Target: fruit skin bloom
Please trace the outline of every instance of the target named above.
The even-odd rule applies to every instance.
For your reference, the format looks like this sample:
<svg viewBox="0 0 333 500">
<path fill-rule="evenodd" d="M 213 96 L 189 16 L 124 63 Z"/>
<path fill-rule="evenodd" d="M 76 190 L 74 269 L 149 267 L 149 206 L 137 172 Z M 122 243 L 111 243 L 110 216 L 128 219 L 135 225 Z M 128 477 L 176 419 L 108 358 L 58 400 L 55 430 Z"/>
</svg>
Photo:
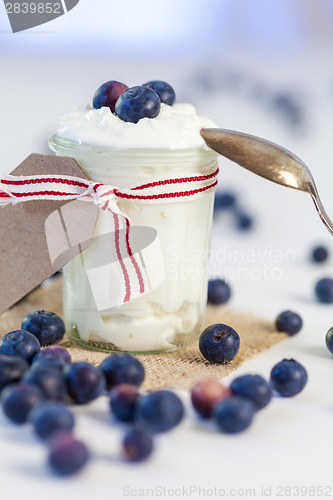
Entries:
<svg viewBox="0 0 333 500">
<path fill-rule="evenodd" d="M 218 305 L 226 303 L 230 298 L 231 294 L 231 290 L 229 285 L 225 281 L 221 279 L 216 279 L 212 280 L 209 280 L 208 285 L 208 296 L 207 301 L 209 304 Z"/>
<path fill-rule="evenodd" d="M 136 123 L 143 118 L 154 118 L 159 114 L 161 102 L 157 93 L 149 87 L 143 86 L 135 86 L 128 89 L 120 95 L 115 105 L 115 112 L 123 121 Z"/>
<path fill-rule="evenodd" d="M 240 339 L 238 333 L 230 326 L 223 324 L 214 324 L 207 327 L 202 333 L 199 339 L 199 348 L 201 353 L 210 363 L 225 364 L 231 361 L 238 353 L 240 345 Z"/>
<path fill-rule="evenodd" d="M 30 369 L 25 374 L 22 380 L 27 383 L 31 384 L 39 388 L 44 398 L 56 402 L 63 402 L 67 395 L 67 389 L 63 374 L 59 372 L 54 370 L 42 369 Z"/>
<path fill-rule="evenodd" d="M 296 361 L 292 359 L 284 359 L 273 367 L 270 378 L 272 386 L 281 396 L 288 397 L 295 396 L 303 390 L 307 382 L 307 373 L 304 367 Z"/>
<path fill-rule="evenodd" d="M 89 363 L 85 362 L 77 362 L 65 368 L 64 374 L 68 389 L 68 393 L 76 403 L 83 404 L 89 403 L 100 396 L 103 392 L 105 388 L 105 379 L 104 375 L 100 369 Z"/>
<path fill-rule="evenodd" d="M 22 424 L 26 422 L 30 411 L 36 406 L 43 401 L 43 397 L 39 388 L 33 385 L 20 382 L 16 384 L 9 385 L 2 391 L 1 396 L 2 408 L 4 413 L 9 419 L 17 424 Z"/>
<path fill-rule="evenodd" d="M 24 359 L 29 363 L 31 363 L 33 358 L 40 350 L 40 344 L 37 338 L 31 333 L 27 331 L 23 330 L 17 330 L 8 333 L 2 337 L 0 344 L 0 354 L 4 354 L 9 355 L 18 356 Z"/>
<path fill-rule="evenodd" d="M 215 419 L 220 429 L 226 433 L 232 433 L 232 434 L 241 432 L 248 428 L 252 422 L 255 411 L 254 405 L 248 400 L 237 396 L 234 396 L 219 403 L 215 409 L 214 414 Z"/>
<path fill-rule="evenodd" d="M 168 390 L 161 390 L 149 394 L 141 398 L 137 406 L 135 420 L 138 425 L 148 431 L 153 433 L 164 432 L 168 431 L 180 423 L 184 416 L 184 410 L 183 403 L 176 394 Z"/>
<path fill-rule="evenodd" d="M 318 300 L 322 303 L 333 303 L 333 279 L 331 278 L 324 278 L 320 280 L 316 283 L 315 289 L 315 293 Z"/>
<path fill-rule="evenodd" d="M 198 382 L 193 388 L 191 392 L 191 401 L 193 406 L 198 413 L 201 417 L 207 419 L 211 417 L 214 409 L 217 404 L 223 400 L 231 396 L 231 390 L 217 381 L 208 379 Z"/>
<path fill-rule="evenodd" d="M 270 385 L 264 378 L 259 375 L 254 375 L 251 374 L 238 377 L 234 379 L 230 386 L 231 392 L 235 395 L 245 398 L 251 401 L 257 410 L 264 408 L 268 405 L 272 398 L 272 389 Z"/>
<path fill-rule="evenodd" d="M 98 109 L 102 107 L 109 107 L 112 113 L 114 113 L 116 101 L 123 92 L 129 88 L 126 84 L 117 81 L 111 80 L 101 85 L 96 91 L 93 97 L 93 108 Z"/>
<path fill-rule="evenodd" d="M 176 97 L 175 92 L 171 85 L 163 81 L 150 81 L 144 84 L 144 86 L 146 86 L 150 88 L 155 91 L 158 95 L 160 99 L 161 103 L 171 106 L 174 104 Z"/>
<path fill-rule="evenodd" d="M 286 333 L 291 336 L 294 335 L 300 331 L 303 325 L 301 317 L 296 313 L 288 310 L 281 313 L 277 317 L 275 322 L 277 330 Z"/>
<path fill-rule="evenodd" d="M 112 389 L 110 393 L 110 398 L 109 403 L 112 414 L 119 420 L 129 422 L 134 421 L 135 417 L 135 413 L 140 396 L 137 386 L 132 385 L 128 384 L 119 384 Z"/>
<path fill-rule="evenodd" d="M 140 386 L 144 379 L 145 375 L 144 365 L 134 356 L 128 353 L 115 353 L 104 359 L 100 365 L 100 368 L 104 374 L 106 379 L 107 389 L 111 389 L 118 384 L 125 383 L 133 385 Z"/>
<path fill-rule="evenodd" d="M 65 326 L 63 320 L 59 316 L 52 312 L 42 310 L 40 311 L 36 311 L 27 315 L 23 320 L 21 326 L 22 330 L 28 331 L 37 337 L 41 346 L 46 346 L 59 343 L 63 339 L 65 332 Z"/>
<path fill-rule="evenodd" d="M 11 383 L 18 382 L 29 369 L 29 365 L 27 361 L 22 358 L 18 356 L 14 356 L 10 355 L 0 354 L 0 393 L 6 385 Z"/>
<path fill-rule="evenodd" d="M 311 256 L 311 260 L 316 263 L 320 263 L 325 262 L 328 258 L 329 254 L 328 250 L 324 247 L 322 246 L 318 246 L 313 249 Z"/>
<path fill-rule="evenodd" d="M 133 428 L 128 431 L 123 440 L 123 453 L 126 459 L 133 462 L 139 462 L 149 457 L 153 450 L 154 443 L 151 434 L 145 430 L 140 428 Z"/>
<path fill-rule="evenodd" d="M 66 432 L 62 432 L 54 435 L 51 439 L 49 447 L 49 454 L 48 459 L 50 467 L 59 475 L 66 476 L 74 474 L 80 471 L 86 464 L 89 458 L 89 451 L 85 444 L 72 436 L 72 434 Z"/>
<path fill-rule="evenodd" d="M 65 405 L 57 403 L 51 403 L 48 402 L 37 405 L 29 414 L 29 421 L 33 426 L 36 434 L 42 439 L 48 439 L 53 435 L 61 431 L 70 431 L 73 429 L 75 421 L 73 415 Z"/>
<path fill-rule="evenodd" d="M 64 366 L 70 364 L 71 362 L 71 357 L 69 351 L 63 347 L 58 345 L 53 346 L 47 347 L 37 353 L 34 357 L 32 362 L 33 364 L 37 362 L 38 360 L 43 359 L 55 359 L 63 363 Z"/>
</svg>

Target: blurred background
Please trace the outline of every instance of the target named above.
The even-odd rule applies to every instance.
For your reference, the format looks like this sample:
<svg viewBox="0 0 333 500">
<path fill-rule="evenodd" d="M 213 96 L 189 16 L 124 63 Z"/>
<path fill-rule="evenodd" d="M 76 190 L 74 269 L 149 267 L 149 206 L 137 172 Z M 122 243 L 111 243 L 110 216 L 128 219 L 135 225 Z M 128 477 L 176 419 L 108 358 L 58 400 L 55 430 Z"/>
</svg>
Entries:
<svg viewBox="0 0 333 500">
<path fill-rule="evenodd" d="M 11 31 L 4 4 L 0 3 L 0 61 L 1 73 L 0 142 L 0 174 L 8 173 L 33 151 L 48 153 L 47 138 L 56 128 L 61 115 L 91 102 L 95 90 L 107 80 L 116 79 L 131 86 L 153 79 L 167 80 L 175 88 L 178 102 L 192 102 L 202 114 L 214 119 L 219 127 L 251 133 L 281 144 L 294 152 L 307 163 L 314 175 L 325 206 L 333 218 L 333 163 L 331 151 L 333 124 L 333 2 L 329 0 L 172 0 L 163 3 L 152 0 L 117 2 L 110 0 L 80 0 L 77 6 L 65 15 L 41 26 L 15 34 Z M 221 158 L 220 191 L 231 191 L 237 198 L 238 205 L 250 216 L 253 223 L 244 231 L 237 230 L 230 214 L 220 213 L 215 216 L 211 275 L 230 275 L 239 291 L 234 299 L 234 306 L 242 308 L 258 308 L 258 292 L 250 293 L 256 278 L 249 273 L 254 265 L 259 274 L 261 297 L 271 315 L 274 294 L 287 303 L 290 293 L 290 280 L 308 280 L 306 287 L 319 275 L 318 269 L 309 268 L 307 274 L 299 263 L 304 264 L 311 245 L 322 243 L 331 245 L 331 237 L 319 221 L 308 195 L 275 185 L 254 176 L 228 161 Z M 249 250 L 254 251 L 254 264 L 250 263 Z M 223 258 L 216 256 L 222 247 L 225 253 Z M 268 266 L 269 274 L 265 279 L 263 266 Z M 278 264 L 273 260 L 280 251 L 281 258 Z M 238 248 L 243 250 L 243 257 L 236 257 Z M 278 265 L 277 279 L 272 273 Z"/>
</svg>

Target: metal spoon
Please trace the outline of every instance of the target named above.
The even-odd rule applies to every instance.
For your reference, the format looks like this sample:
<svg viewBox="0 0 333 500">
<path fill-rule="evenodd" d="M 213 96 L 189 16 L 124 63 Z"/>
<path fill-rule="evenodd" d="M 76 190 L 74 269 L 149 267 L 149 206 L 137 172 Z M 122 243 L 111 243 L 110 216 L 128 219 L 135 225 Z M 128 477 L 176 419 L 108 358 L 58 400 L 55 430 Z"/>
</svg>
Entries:
<svg viewBox="0 0 333 500">
<path fill-rule="evenodd" d="M 281 146 L 274 143 L 255 136 L 239 132 L 214 128 L 201 129 L 201 134 L 206 143 L 209 147 L 232 161 L 237 163 L 248 170 L 260 176 L 279 184 L 309 193 L 312 198 L 318 213 L 322 221 L 332 236 L 333 234 L 333 224 L 326 212 L 320 199 L 314 180 L 310 171 L 303 161 L 291 152 Z"/>
</svg>

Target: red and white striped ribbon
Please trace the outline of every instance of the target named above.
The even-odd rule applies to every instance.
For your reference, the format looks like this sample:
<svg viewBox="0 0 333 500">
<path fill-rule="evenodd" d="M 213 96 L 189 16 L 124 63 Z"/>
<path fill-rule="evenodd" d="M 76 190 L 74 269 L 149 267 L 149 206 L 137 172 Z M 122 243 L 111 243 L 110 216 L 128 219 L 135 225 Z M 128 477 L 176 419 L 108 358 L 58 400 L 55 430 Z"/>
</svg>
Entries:
<svg viewBox="0 0 333 500">
<path fill-rule="evenodd" d="M 143 269 L 139 258 L 132 252 L 130 242 L 130 232 L 131 224 L 127 216 L 119 210 L 118 204 L 119 200 L 128 200 L 136 203 L 155 204 L 184 201 L 197 198 L 210 191 L 215 191 L 217 183 L 218 168 L 214 167 L 209 173 L 202 175 L 161 179 L 152 181 L 126 188 L 120 188 L 76 177 L 60 175 L 14 176 L 9 175 L 0 179 L 0 205 L 15 204 L 22 202 L 38 200 L 57 200 L 64 199 L 71 200 L 76 199 L 92 202 L 101 209 L 110 211 L 113 216 L 116 252 L 122 276 L 122 296 L 119 302 L 123 304 L 148 291 Z M 121 234 L 125 234 L 125 242 L 120 242 Z M 126 256 L 125 260 L 122 249 L 126 249 Z M 120 233 L 121 228 L 126 230 Z"/>
</svg>

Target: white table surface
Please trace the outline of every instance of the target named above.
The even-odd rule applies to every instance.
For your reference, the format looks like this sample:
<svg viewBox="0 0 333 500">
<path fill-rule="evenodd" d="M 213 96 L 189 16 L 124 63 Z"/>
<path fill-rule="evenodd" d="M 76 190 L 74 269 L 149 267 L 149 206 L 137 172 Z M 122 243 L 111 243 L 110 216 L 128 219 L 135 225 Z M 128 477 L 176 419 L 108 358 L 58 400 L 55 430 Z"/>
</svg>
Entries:
<svg viewBox="0 0 333 500">
<path fill-rule="evenodd" d="M 254 176 L 226 160 L 221 160 L 220 188 L 227 187 L 237 192 L 242 203 L 256 217 L 253 231 L 237 233 L 223 216 L 215 219 L 212 242 L 212 275 L 231 276 L 232 298 L 229 305 L 236 311 L 247 311 L 272 321 L 283 309 L 293 309 L 303 317 L 304 327 L 299 334 L 278 344 L 257 356 L 228 377 L 225 382 L 242 373 L 259 373 L 268 378 L 272 366 L 283 358 L 294 358 L 306 367 L 310 379 L 303 392 L 293 399 L 275 398 L 267 408 L 256 415 L 254 423 L 248 431 L 236 436 L 224 435 L 198 421 L 190 408 L 188 392 L 179 392 L 186 405 L 187 417 L 176 430 L 156 438 L 156 450 L 151 459 L 140 465 L 124 464 L 118 457 L 123 426 L 111 422 L 104 397 L 86 407 L 74 408 L 78 418 L 77 433 L 92 449 L 93 459 L 82 473 L 73 478 L 61 479 L 52 476 L 45 465 L 45 448 L 33 436 L 28 428 L 13 426 L 0 412 L 0 498 L 103 499 L 177 497 L 192 498 L 219 497 L 262 498 L 284 498 L 288 496 L 287 486 L 316 487 L 315 492 L 294 489 L 290 497 L 312 498 L 321 496 L 319 486 L 327 496 L 333 496 L 333 486 L 331 454 L 333 417 L 333 360 L 325 345 L 325 334 L 333 324 L 333 306 L 315 303 L 313 288 L 319 278 L 332 275 L 332 259 L 320 266 L 309 263 L 308 256 L 313 245 L 323 243 L 333 250 L 333 241 L 317 216 L 311 200 L 307 195 L 275 185 Z M 6 56 L 1 57 L 0 174 L 9 172 L 32 151 L 47 152 L 46 139 L 53 131 L 60 115 L 86 102 L 101 83 L 112 78 L 127 81 L 131 85 L 154 78 L 164 79 L 174 84 L 180 100 L 195 102 L 202 114 L 213 117 L 219 126 L 256 134 L 284 145 L 300 156 L 312 169 L 327 209 L 333 215 L 333 168 L 331 151 L 333 123 L 333 68 L 328 53 L 310 55 L 305 59 L 256 62 L 239 58 L 219 60 L 216 54 L 199 65 L 197 61 L 135 65 L 106 59 L 42 58 Z M 296 135 L 269 107 L 269 98 L 282 89 L 291 90 L 300 101 L 307 118 L 304 131 Z M 222 77 L 231 70 L 240 77 L 239 85 L 207 91 L 199 87 L 196 76 L 200 72 L 221 87 Z M 263 91 L 257 99 L 248 95 L 260 87 Z"/>
</svg>

